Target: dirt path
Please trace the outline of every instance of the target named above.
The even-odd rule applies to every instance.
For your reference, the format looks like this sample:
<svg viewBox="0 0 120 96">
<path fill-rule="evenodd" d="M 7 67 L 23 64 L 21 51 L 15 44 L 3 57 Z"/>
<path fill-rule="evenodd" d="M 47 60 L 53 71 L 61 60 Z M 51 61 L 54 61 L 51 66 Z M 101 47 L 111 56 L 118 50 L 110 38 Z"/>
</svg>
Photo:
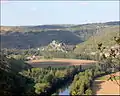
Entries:
<svg viewBox="0 0 120 96">
<path fill-rule="evenodd" d="M 117 82 L 115 80 L 113 81 L 112 81 L 108 80 L 110 81 L 104 80 L 95 80 L 93 84 L 93 89 L 94 93 L 93 91 L 94 95 L 120 95 L 120 86 L 116 83 L 118 82 L 120 85 L 120 80 L 117 80 Z M 116 74 L 116 75 L 120 76 L 120 72 L 118 72 L 114 74 Z M 106 75 L 106 79 L 107 77 L 109 75 Z"/>
</svg>

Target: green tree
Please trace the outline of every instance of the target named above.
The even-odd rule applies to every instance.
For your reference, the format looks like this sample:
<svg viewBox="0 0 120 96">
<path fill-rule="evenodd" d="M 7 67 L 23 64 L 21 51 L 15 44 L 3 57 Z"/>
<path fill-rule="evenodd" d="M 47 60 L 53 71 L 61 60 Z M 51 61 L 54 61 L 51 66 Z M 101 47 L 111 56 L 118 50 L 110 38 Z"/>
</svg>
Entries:
<svg viewBox="0 0 120 96">
<path fill-rule="evenodd" d="M 85 95 L 92 95 L 92 90 L 91 89 L 87 89 L 85 92 Z"/>
<path fill-rule="evenodd" d="M 46 89 L 49 88 L 49 84 L 45 83 L 36 83 L 34 87 L 35 88 L 35 92 L 38 94 L 43 93 L 41 92 L 46 92 Z"/>
</svg>

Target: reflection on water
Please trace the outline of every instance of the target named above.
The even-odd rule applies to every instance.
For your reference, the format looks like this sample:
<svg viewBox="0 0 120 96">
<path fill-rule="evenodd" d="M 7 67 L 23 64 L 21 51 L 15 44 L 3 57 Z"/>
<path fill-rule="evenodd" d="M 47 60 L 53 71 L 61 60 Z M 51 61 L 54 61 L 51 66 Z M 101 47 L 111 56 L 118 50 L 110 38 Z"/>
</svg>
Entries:
<svg viewBox="0 0 120 96">
<path fill-rule="evenodd" d="M 59 91 L 59 95 L 70 95 L 69 88 L 64 89 L 66 90 Z"/>
<path fill-rule="evenodd" d="M 59 89 L 58 89 L 56 93 L 52 94 L 55 95 L 70 95 L 70 89 L 69 91 L 71 82 L 69 82 L 63 86 Z"/>
</svg>

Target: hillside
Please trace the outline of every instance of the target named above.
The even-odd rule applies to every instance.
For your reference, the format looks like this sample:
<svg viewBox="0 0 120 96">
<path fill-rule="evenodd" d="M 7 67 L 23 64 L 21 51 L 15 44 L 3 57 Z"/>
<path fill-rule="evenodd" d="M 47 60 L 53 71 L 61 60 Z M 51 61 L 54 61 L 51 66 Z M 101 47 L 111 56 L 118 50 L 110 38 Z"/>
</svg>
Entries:
<svg viewBox="0 0 120 96">
<path fill-rule="evenodd" d="M 106 30 L 106 31 L 110 29 L 119 25 L 120 21 L 116 21 L 112 22 L 98 23 L 82 24 L 78 25 L 70 24 L 62 24 L 50 25 L 46 25 L 28 26 L 1 26 L 1 30 L 0 34 L 1 44 L 2 48 L 14 48 L 21 49 L 36 48 L 47 45 L 54 40 L 56 40 L 60 42 L 65 43 L 67 45 L 75 45 L 80 43 L 80 44 L 85 41 L 86 42 L 91 41 L 87 39 L 93 38 L 90 36 L 92 36 L 99 33 L 99 34 L 103 35 L 101 30 Z M 113 34 L 115 33 L 111 33 L 109 34 Z"/>
<path fill-rule="evenodd" d="M 72 26 L 68 29 L 72 30 L 72 32 L 76 34 L 78 36 L 84 41 L 85 41 L 91 37 L 92 36 L 96 34 L 97 33 L 101 33 L 100 29 L 101 30 L 102 30 L 106 28 L 110 29 L 108 28 L 115 26 L 119 26 L 120 25 L 120 21 L 113 21 L 115 22 L 111 22 L 99 23 L 92 23 L 84 24 L 73 26 Z"/>
<path fill-rule="evenodd" d="M 119 34 L 119 26 L 111 26 L 113 27 L 108 27 L 98 31 L 101 31 L 96 34 L 93 35 L 95 36 L 92 36 L 86 41 L 77 45 L 75 51 L 74 49 L 75 53 L 79 53 L 86 52 L 87 53 L 93 51 L 91 52 L 96 52 L 97 50 L 97 44 L 99 43 L 103 43 L 103 45 L 108 47 L 114 45 L 115 43 L 114 39 L 113 38 L 114 36 L 118 36 Z"/>
<path fill-rule="evenodd" d="M 2 35 L 1 36 L 1 46 L 4 48 L 16 48 L 21 49 L 32 48 L 36 48 L 38 47 L 47 45 L 54 40 L 59 40 L 57 41 L 63 42 L 69 45 L 76 44 L 80 43 L 81 42 L 83 41 L 77 36 L 71 32 L 67 31 L 59 31 L 51 30 L 50 32 L 50 30 L 46 32 L 31 32 L 27 33 L 26 31 L 26 33 L 18 32 L 14 32 Z"/>
<path fill-rule="evenodd" d="M 31 68 L 31 66 L 25 63 L 20 61 L 21 60 L 10 59 L 5 56 L 6 55 L 1 54 L 1 51 L 0 53 L 0 57 L 1 55 L 0 62 L 0 95 L 5 96 L 11 96 L 20 94 L 18 95 L 23 96 L 23 92 L 25 95 L 25 89 L 29 86 L 31 86 L 27 83 L 31 82 L 35 83 L 30 79 L 25 77 L 19 74 L 18 72 L 26 69 Z M 30 91 L 32 91 L 31 89 Z"/>
<path fill-rule="evenodd" d="M 94 29 L 98 26 L 104 27 L 111 26 L 119 25 L 120 23 L 120 21 L 114 21 L 112 22 L 98 23 L 94 23 L 82 24 L 78 25 L 70 24 L 59 24 L 45 25 L 40 25 L 32 26 L 34 25 L 24 26 L 0 26 L 1 33 L 5 33 L 8 32 L 6 33 L 13 32 L 38 32 L 44 30 L 58 30 L 56 29 L 63 30 L 67 30 L 71 31 L 69 30 L 75 31 L 87 29 L 93 29 L 94 27 Z"/>
</svg>

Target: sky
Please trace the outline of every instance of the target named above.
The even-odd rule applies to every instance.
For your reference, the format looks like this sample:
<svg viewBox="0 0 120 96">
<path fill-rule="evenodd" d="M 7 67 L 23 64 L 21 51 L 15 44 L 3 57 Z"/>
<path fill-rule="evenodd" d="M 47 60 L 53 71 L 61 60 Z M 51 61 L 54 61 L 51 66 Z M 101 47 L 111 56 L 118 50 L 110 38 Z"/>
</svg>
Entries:
<svg viewBox="0 0 120 96">
<path fill-rule="evenodd" d="M 79 24 L 103 22 L 114 21 L 118 21 L 119 19 L 119 1 L 10 1 L 6 0 L 1 2 L 1 25 L 8 26 L 17 26 L 32 25 L 36 25 L 53 24 Z"/>
</svg>

